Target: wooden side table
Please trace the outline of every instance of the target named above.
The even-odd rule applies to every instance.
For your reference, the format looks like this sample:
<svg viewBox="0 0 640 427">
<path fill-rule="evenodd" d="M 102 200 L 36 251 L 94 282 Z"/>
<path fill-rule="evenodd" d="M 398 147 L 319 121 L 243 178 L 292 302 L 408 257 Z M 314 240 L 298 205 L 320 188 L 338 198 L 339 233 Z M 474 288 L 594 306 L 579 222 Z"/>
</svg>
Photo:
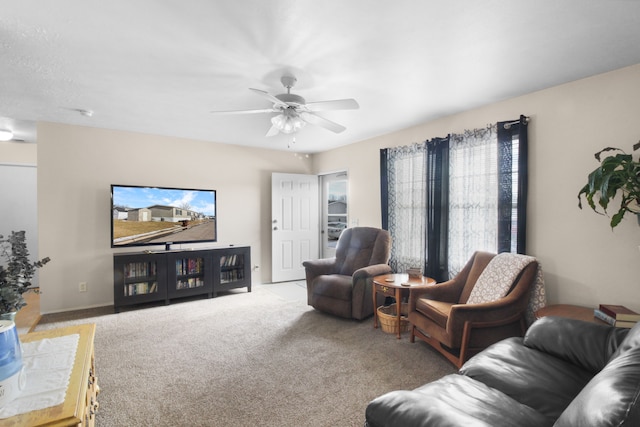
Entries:
<svg viewBox="0 0 640 427">
<path fill-rule="evenodd" d="M 98 407 L 97 396 L 99 392 L 94 365 L 94 346 L 95 324 L 83 324 L 56 329 L 34 332 L 19 336 L 23 343 L 74 334 L 79 334 L 78 346 L 64 402 L 58 405 L 0 420 L 0 424 L 4 427 L 43 426 L 56 426 L 93 427 L 95 423 L 95 413 Z"/>
<path fill-rule="evenodd" d="M 536 320 L 546 316 L 555 316 L 580 320 L 601 324 L 607 325 L 607 323 L 595 317 L 593 308 L 567 304 L 558 304 L 554 305 L 549 305 L 538 310 L 535 314 Z"/>
<path fill-rule="evenodd" d="M 397 306 L 397 338 L 401 339 L 401 306 L 402 298 L 409 295 L 409 289 L 422 288 L 434 285 L 437 282 L 433 279 L 425 276 L 419 278 L 411 277 L 407 274 L 386 274 L 374 277 L 373 282 L 373 286 L 374 328 L 378 328 L 378 322 L 377 307 L 378 309 L 377 297 L 378 293 L 395 298 Z"/>
</svg>

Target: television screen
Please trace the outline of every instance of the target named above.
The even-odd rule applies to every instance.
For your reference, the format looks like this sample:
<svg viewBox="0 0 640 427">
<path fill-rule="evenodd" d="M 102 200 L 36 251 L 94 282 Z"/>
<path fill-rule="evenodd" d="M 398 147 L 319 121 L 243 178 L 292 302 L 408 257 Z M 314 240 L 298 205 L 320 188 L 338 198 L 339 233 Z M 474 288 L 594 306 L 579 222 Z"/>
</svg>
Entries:
<svg viewBox="0 0 640 427">
<path fill-rule="evenodd" d="M 216 203 L 216 190 L 137 186 L 127 185 L 111 185 L 111 247 L 141 246 L 148 245 L 164 245 L 168 251 L 171 244 L 178 244 L 208 242 L 215 242 L 217 238 Z"/>
</svg>

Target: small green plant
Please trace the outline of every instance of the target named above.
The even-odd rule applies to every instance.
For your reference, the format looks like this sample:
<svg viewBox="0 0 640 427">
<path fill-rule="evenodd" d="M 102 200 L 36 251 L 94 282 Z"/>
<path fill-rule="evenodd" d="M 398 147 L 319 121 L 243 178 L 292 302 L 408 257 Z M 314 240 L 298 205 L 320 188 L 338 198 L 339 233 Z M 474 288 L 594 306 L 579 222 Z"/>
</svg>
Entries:
<svg viewBox="0 0 640 427">
<path fill-rule="evenodd" d="M 41 260 L 33 262 L 29 261 L 29 254 L 26 243 L 25 235 L 25 231 L 12 232 L 8 237 L 0 235 L 0 257 L 6 261 L 6 265 L 0 265 L 0 314 L 16 312 L 26 305 L 22 294 L 31 290 L 31 280 L 35 273 L 36 269 L 42 267 L 51 260 L 47 257 Z"/>
<path fill-rule="evenodd" d="M 597 214 L 607 214 L 607 209 L 614 198 L 618 197 L 620 201 L 617 212 L 611 217 L 610 224 L 612 229 L 619 224 L 627 212 L 636 214 L 640 212 L 640 162 L 633 159 L 632 155 L 626 153 L 618 148 L 608 147 L 594 154 L 601 165 L 589 174 L 587 184 L 578 192 L 579 206 L 582 210 L 582 195 L 586 198 L 588 204 Z M 602 154 L 611 151 L 619 151 L 619 153 L 602 158 Z M 640 147 L 640 141 L 633 147 L 635 152 Z M 602 208 L 603 212 L 599 211 L 595 203 Z"/>
</svg>

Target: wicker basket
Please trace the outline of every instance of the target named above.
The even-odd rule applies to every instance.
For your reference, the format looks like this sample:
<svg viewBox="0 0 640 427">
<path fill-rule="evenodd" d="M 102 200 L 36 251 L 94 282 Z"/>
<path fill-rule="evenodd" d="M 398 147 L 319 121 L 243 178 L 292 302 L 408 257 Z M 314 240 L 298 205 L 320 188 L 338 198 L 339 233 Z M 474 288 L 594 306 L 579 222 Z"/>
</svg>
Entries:
<svg viewBox="0 0 640 427">
<path fill-rule="evenodd" d="M 377 308 L 377 315 L 382 331 L 388 333 L 397 333 L 397 313 L 396 309 L 397 305 L 394 303 L 388 306 L 381 306 Z M 407 332 L 409 329 L 409 323 L 406 317 L 408 313 L 408 304 L 403 302 L 401 307 L 400 330 L 402 332 Z"/>
</svg>

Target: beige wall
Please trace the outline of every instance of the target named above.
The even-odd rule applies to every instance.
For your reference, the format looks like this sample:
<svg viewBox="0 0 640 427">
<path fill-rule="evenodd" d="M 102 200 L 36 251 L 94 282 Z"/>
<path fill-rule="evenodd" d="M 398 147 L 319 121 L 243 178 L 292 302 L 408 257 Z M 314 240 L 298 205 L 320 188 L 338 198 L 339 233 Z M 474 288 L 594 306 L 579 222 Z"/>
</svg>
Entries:
<svg viewBox="0 0 640 427">
<path fill-rule="evenodd" d="M 411 143 L 524 115 L 530 116 L 529 252 L 543 263 L 550 302 L 595 305 L 602 302 L 621 303 L 639 311 L 640 228 L 631 216 L 612 232 L 606 219 L 588 210 L 577 209 L 577 193 L 596 164 L 592 154 L 606 146 L 618 146 L 630 152 L 640 136 L 640 65 L 637 65 L 436 120 L 411 128 L 312 156 L 310 160 L 300 160 L 288 152 L 252 149 L 214 143 L 46 123 L 38 124 L 38 171 L 39 255 L 52 257 L 53 261 L 41 270 L 42 308 L 43 313 L 111 304 L 113 300 L 112 253 L 109 243 L 109 185 L 113 183 L 214 188 L 218 190 L 220 244 L 251 245 L 253 264 L 261 265 L 261 273 L 253 273 L 254 281 L 270 280 L 270 172 L 321 173 L 348 170 L 350 182 L 349 219 L 361 225 L 380 226 L 379 149 Z M 0 146 L 0 162 L 35 163 L 33 155 Z M 82 281 L 88 282 L 88 293 L 79 293 L 77 284 Z"/>
<path fill-rule="evenodd" d="M 12 164 L 31 165 L 35 165 L 37 160 L 37 145 L 32 143 L 8 142 L 0 142 L 0 164 Z"/>
<path fill-rule="evenodd" d="M 598 165 L 592 154 L 607 146 L 619 147 L 631 154 L 633 144 L 640 140 L 640 64 L 609 73 L 581 80 L 433 121 L 408 129 L 316 155 L 313 161 L 315 172 L 348 169 L 350 182 L 349 217 L 359 219 L 360 225 L 379 226 L 381 222 L 379 180 L 379 149 L 408 144 L 505 120 L 518 118 L 521 113 L 532 118 L 529 128 L 530 154 L 528 216 L 528 253 L 537 257 L 544 268 L 549 302 L 554 303 L 569 303 L 594 306 L 600 303 L 624 304 L 640 312 L 640 230 L 635 217 L 629 216 L 612 232 L 607 218 L 577 207 L 577 193 L 586 182 L 586 175 Z"/>
<path fill-rule="evenodd" d="M 261 266 L 260 272 L 253 272 L 253 281 L 269 281 L 271 274 L 270 199 L 271 172 L 310 173 L 310 160 L 297 159 L 291 152 L 239 147 L 215 143 L 41 122 L 38 126 L 38 197 L 39 255 L 52 257 L 52 262 L 40 271 L 40 282 L 42 291 L 41 308 L 44 313 L 113 304 L 112 254 L 127 249 L 110 249 L 110 184 L 148 185 L 193 188 L 217 189 L 219 246 L 234 245 L 249 245 L 252 249 L 252 264 Z M 88 282 L 88 293 L 78 293 L 79 282 Z"/>
</svg>

